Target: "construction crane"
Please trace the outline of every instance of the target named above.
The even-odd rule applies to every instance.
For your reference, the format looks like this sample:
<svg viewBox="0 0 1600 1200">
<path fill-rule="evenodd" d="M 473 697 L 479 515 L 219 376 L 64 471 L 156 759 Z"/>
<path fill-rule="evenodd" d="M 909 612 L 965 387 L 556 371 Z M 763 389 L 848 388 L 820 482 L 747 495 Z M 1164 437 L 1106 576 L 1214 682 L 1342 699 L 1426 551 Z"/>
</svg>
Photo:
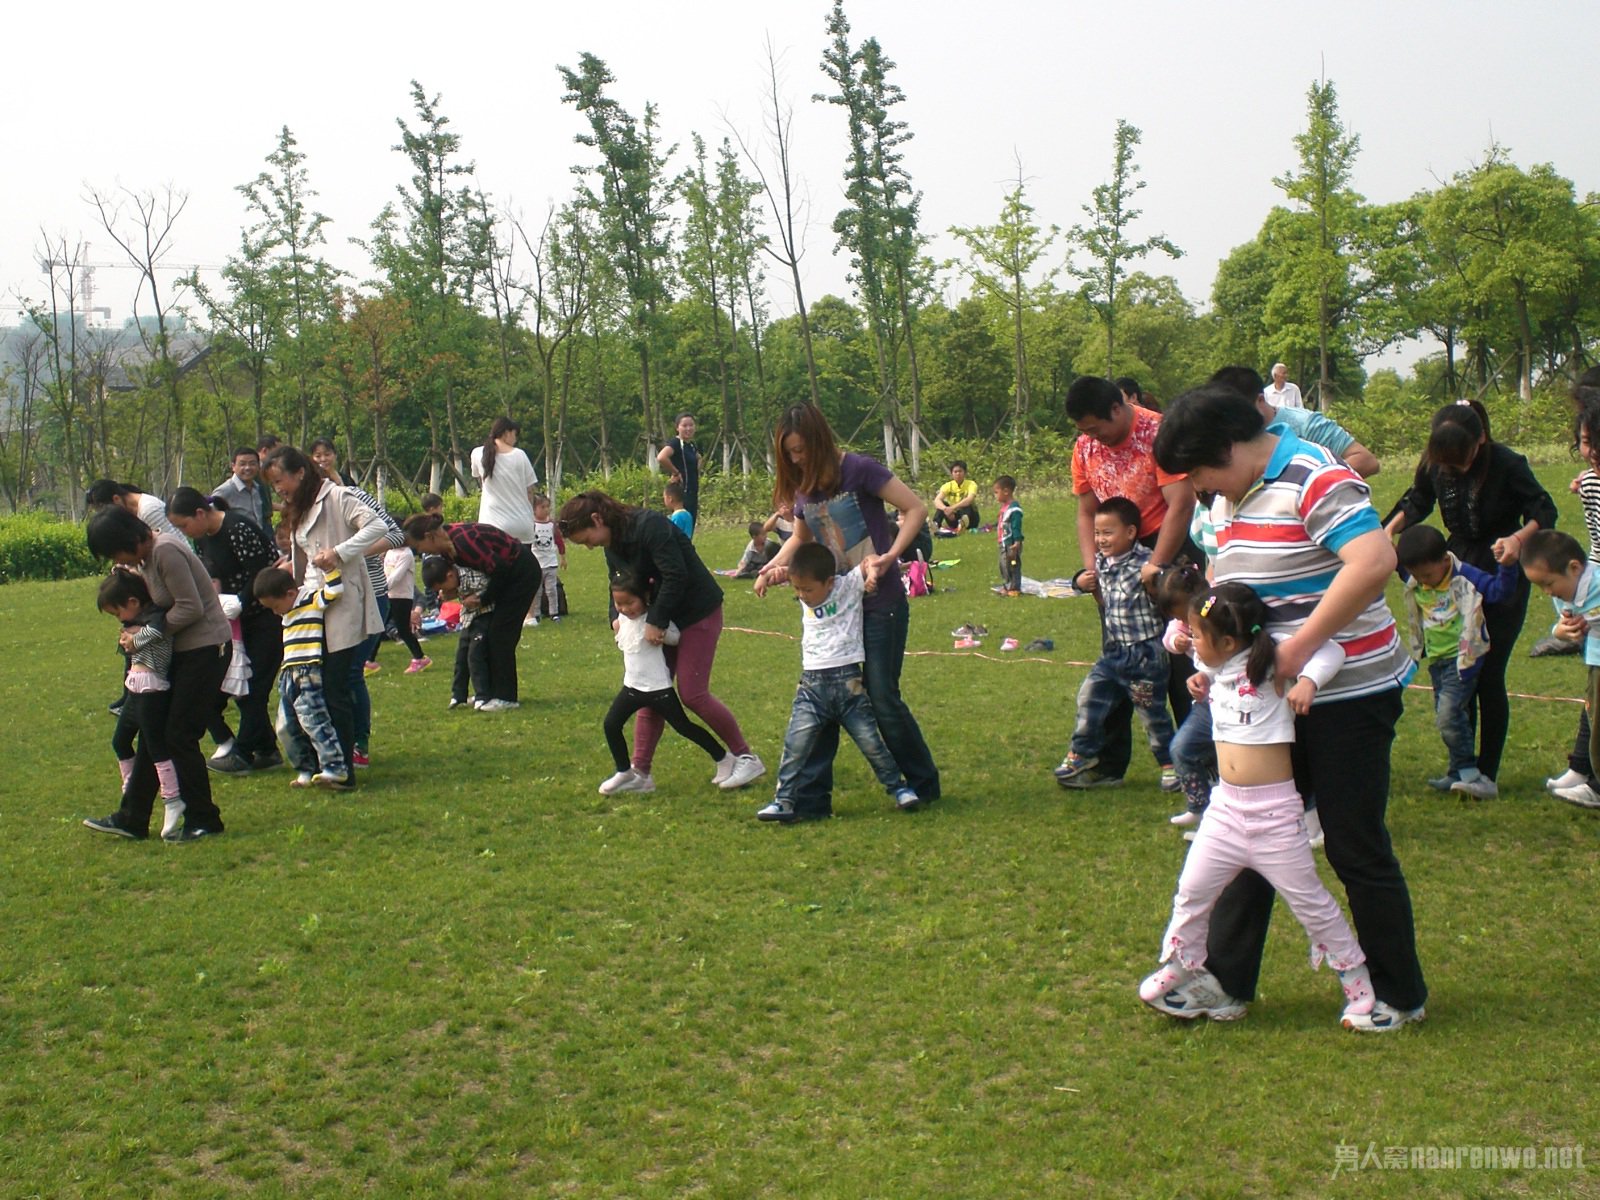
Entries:
<svg viewBox="0 0 1600 1200">
<path fill-rule="evenodd" d="M 77 277 L 75 282 L 78 297 L 69 297 L 69 303 L 73 303 L 72 312 L 86 315 L 101 314 L 109 325 L 110 307 L 94 305 L 94 272 L 99 269 L 130 269 L 143 271 L 142 267 L 128 261 L 74 261 L 45 257 L 40 260 L 40 268 L 49 273 L 59 268 L 75 270 Z M 179 273 L 191 273 L 201 271 L 218 271 L 222 268 L 214 264 L 195 264 L 158 262 L 157 269 Z M 88 243 L 83 243 L 83 251 L 86 256 L 90 248 Z M 81 307 L 72 302 L 79 298 Z"/>
</svg>

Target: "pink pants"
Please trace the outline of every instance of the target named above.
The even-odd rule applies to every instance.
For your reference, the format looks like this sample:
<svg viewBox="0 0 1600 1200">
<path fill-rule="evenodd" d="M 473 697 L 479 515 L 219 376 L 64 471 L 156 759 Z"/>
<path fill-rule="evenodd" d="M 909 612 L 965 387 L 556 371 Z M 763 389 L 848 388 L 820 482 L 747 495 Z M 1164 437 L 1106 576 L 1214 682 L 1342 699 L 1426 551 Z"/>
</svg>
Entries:
<svg viewBox="0 0 1600 1200">
<path fill-rule="evenodd" d="M 708 689 L 717 645 L 723 625 L 723 610 L 720 605 L 712 614 L 681 630 L 679 645 L 665 647 L 666 662 L 674 675 L 679 697 L 684 707 L 699 717 L 733 754 L 748 754 L 750 749 L 734 716 Z M 639 710 L 635 721 L 632 765 L 637 771 L 649 773 L 654 752 L 665 726 L 661 715 L 651 708 Z"/>
<path fill-rule="evenodd" d="M 1308 934 L 1312 969 L 1325 958 L 1335 970 L 1345 970 L 1365 962 L 1365 956 L 1341 910 L 1318 876 L 1307 837 L 1302 800 L 1292 780 L 1247 788 L 1218 782 L 1180 875 L 1171 920 L 1163 939 L 1161 962 L 1176 956 L 1183 967 L 1192 971 L 1205 966 L 1210 917 L 1219 894 L 1245 869 L 1255 870 L 1281 894 Z"/>
</svg>

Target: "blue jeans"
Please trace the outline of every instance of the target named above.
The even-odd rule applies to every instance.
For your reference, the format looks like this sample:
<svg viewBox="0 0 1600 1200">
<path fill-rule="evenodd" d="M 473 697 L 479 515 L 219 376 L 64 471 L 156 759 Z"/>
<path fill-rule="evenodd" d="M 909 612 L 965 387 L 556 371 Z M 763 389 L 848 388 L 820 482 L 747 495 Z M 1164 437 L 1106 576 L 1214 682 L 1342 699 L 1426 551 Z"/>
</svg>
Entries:
<svg viewBox="0 0 1600 1200">
<path fill-rule="evenodd" d="M 880 734 L 872 703 L 866 692 L 861 668 L 853 665 L 802 672 L 785 736 L 775 792 L 778 799 L 795 800 L 797 783 L 804 767 L 810 765 L 825 730 L 832 732 L 835 751 L 838 730 L 843 727 L 861 750 L 881 784 L 892 794 L 905 785 L 897 763 Z"/>
<path fill-rule="evenodd" d="M 914 716 L 900 695 L 900 683 L 909 625 L 909 601 L 902 595 L 889 608 L 864 612 L 864 682 L 883 742 L 888 746 L 908 784 L 926 802 L 941 796 L 941 776 Z M 797 811 L 808 813 L 831 813 L 832 765 L 838 746 L 838 726 L 823 729 L 809 757 L 800 767 L 794 783 L 793 797 Z"/>
<path fill-rule="evenodd" d="M 1120 700 L 1130 702 L 1145 728 L 1150 748 L 1160 766 L 1171 764 L 1172 722 L 1167 710 L 1166 693 L 1170 670 L 1167 655 L 1156 638 L 1126 646 L 1108 646 L 1086 675 L 1077 697 L 1077 718 L 1070 749 L 1082 758 L 1097 758 L 1103 745 L 1108 719 Z"/>
<path fill-rule="evenodd" d="M 1434 694 L 1435 723 L 1448 753 L 1448 775 L 1457 778 L 1475 778 L 1478 772 L 1478 760 L 1473 722 L 1474 700 L 1478 680 L 1476 673 L 1463 680 L 1455 656 L 1427 663 Z"/>
<path fill-rule="evenodd" d="M 352 664 L 350 675 L 350 686 L 354 715 L 354 746 L 365 751 L 369 744 L 372 712 L 370 693 L 365 680 L 365 663 L 372 660 L 384 635 L 379 633 L 362 642 Z M 380 624 L 387 624 L 389 609 L 389 597 L 385 594 L 376 596 L 376 602 L 380 617 Z"/>
<path fill-rule="evenodd" d="M 280 680 L 280 700 L 276 725 L 287 759 L 299 771 L 306 772 L 321 769 L 338 776 L 346 773 L 345 757 L 324 695 L 322 665 L 317 663 L 284 668 Z"/>
<path fill-rule="evenodd" d="M 1217 762 L 1209 702 L 1196 702 L 1172 739 L 1169 747 L 1173 765 L 1189 811 L 1200 812 L 1207 806 L 1213 780 L 1217 774 Z"/>
</svg>

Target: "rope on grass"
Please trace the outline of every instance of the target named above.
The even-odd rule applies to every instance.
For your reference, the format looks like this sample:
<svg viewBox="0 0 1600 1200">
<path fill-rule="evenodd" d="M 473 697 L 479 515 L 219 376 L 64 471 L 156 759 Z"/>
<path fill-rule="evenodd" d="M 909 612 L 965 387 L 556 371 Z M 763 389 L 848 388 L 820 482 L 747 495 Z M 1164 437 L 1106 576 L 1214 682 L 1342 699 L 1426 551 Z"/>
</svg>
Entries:
<svg viewBox="0 0 1600 1200">
<path fill-rule="evenodd" d="M 1008 655 L 1003 658 L 974 651 L 906 650 L 905 657 L 933 657 L 974 658 L 1000 663 L 1033 662 L 1085 668 L 1093 666 L 1093 662 L 1022 655 Z M 1507 692 L 1508 698 L 1582 705 L 1586 703 L 1585 698 L 1511 692 Z M 792 641 L 800 640 L 794 635 L 784 632 L 725 625 L 724 631 L 781 638 Z M 1434 690 L 1429 686 L 1414 683 L 1407 685 L 1407 690 L 1430 693 Z"/>
</svg>

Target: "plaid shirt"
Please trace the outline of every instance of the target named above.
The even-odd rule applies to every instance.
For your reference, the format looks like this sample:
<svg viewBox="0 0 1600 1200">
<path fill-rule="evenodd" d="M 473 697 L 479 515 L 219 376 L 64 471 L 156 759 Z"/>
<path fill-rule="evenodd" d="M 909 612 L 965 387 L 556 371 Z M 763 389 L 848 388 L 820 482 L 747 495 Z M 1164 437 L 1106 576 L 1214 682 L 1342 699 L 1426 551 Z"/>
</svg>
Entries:
<svg viewBox="0 0 1600 1200">
<path fill-rule="evenodd" d="M 491 575 L 502 569 L 514 565 L 523 550 L 523 544 L 494 526 L 476 522 L 446 524 L 444 528 L 455 548 L 455 560 L 457 564 Z"/>
<path fill-rule="evenodd" d="M 1114 563 L 1101 553 L 1096 554 L 1095 565 L 1103 612 L 1103 647 L 1107 650 L 1159 638 L 1164 630 L 1164 624 L 1140 579 L 1141 567 L 1151 559 L 1152 551 L 1136 542 L 1131 550 Z"/>
</svg>

